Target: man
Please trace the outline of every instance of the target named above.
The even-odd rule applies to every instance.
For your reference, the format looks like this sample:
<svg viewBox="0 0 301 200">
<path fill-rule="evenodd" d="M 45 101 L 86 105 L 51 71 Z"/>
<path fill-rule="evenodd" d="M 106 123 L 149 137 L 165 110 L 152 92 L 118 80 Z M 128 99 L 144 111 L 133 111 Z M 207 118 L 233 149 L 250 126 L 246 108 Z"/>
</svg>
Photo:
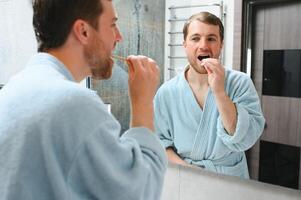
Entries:
<svg viewBox="0 0 301 200">
<path fill-rule="evenodd" d="M 190 17 L 184 26 L 184 41 L 183 45 L 185 49 L 189 63 L 183 73 L 175 77 L 161 86 L 155 97 L 155 125 L 156 131 L 166 149 L 169 161 L 180 164 L 189 164 L 196 165 L 211 171 L 245 178 L 249 177 L 247 165 L 244 151 L 250 148 L 256 141 L 262 133 L 265 121 L 262 113 L 258 96 L 250 78 L 245 74 L 224 68 L 220 63 L 219 58 L 223 45 L 224 28 L 219 18 L 207 12 L 201 12 Z"/>
<path fill-rule="evenodd" d="M 142 56 L 130 56 L 126 59 L 129 64 L 129 87 L 131 103 L 131 128 L 119 138 L 120 125 L 113 116 L 108 113 L 104 104 L 95 92 L 82 87 L 77 83 L 89 75 L 101 79 L 105 79 L 111 76 L 113 61 L 111 57 L 116 44 L 122 39 L 121 35 L 116 25 L 117 17 L 111 0 L 33 0 L 33 23 L 39 46 L 40 53 L 34 56 L 25 69 L 7 83 L 0 93 L 0 189 L 1 199 L 75 199 L 134 200 L 159 199 L 165 170 L 167 163 L 166 153 L 153 133 L 153 99 L 159 80 L 159 71 L 157 65 L 152 59 Z"/>
</svg>

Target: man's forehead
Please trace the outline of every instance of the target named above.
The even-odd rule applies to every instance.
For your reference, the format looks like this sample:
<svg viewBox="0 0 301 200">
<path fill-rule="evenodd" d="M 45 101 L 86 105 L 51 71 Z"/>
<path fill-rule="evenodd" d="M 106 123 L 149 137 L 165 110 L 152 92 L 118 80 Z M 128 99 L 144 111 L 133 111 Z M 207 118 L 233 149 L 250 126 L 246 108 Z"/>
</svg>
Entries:
<svg viewBox="0 0 301 200">
<path fill-rule="evenodd" d="M 213 29 L 219 29 L 219 26 L 217 25 L 204 22 L 197 20 L 195 20 L 191 22 L 189 26 L 190 27 L 203 26 L 207 26 Z"/>
<path fill-rule="evenodd" d="M 118 17 L 117 18 L 117 14 L 114 7 L 112 3 L 112 1 L 106 0 L 104 1 L 102 1 L 103 9 L 103 11 L 101 15 L 104 16 L 109 17 L 107 18 L 111 18 L 112 21 L 117 21 Z"/>
<path fill-rule="evenodd" d="M 219 33 L 219 27 L 218 25 L 208 24 L 203 22 L 197 21 L 192 21 L 188 28 L 188 33 L 189 31 L 190 35 L 194 34 L 198 34 L 206 32 L 207 35 L 218 35 Z"/>
</svg>

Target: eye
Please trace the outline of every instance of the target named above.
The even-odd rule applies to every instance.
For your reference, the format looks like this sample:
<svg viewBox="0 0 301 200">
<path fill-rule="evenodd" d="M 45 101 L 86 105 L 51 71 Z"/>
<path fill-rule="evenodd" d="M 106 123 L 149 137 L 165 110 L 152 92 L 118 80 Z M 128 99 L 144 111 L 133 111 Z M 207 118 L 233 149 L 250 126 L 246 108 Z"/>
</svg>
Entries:
<svg viewBox="0 0 301 200">
<path fill-rule="evenodd" d="M 209 37 L 207 40 L 211 42 L 216 41 L 216 38 L 214 37 Z"/>
<path fill-rule="evenodd" d="M 200 40 L 199 37 L 194 37 L 190 39 L 193 41 L 199 41 Z"/>
</svg>

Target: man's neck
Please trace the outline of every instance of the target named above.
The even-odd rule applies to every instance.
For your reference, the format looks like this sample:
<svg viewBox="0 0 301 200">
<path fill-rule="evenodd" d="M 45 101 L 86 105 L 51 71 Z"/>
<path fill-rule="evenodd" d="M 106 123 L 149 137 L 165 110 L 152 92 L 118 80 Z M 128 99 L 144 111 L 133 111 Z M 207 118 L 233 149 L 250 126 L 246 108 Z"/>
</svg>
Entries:
<svg viewBox="0 0 301 200">
<path fill-rule="evenodd" d="M 69 52 L 65 49 L 59 48 L 61 49 L 52 49 L 47 52 L 48 53 L 55 57 L 62 62 L 72 75 L 75 81 L 78 82 L 82 81 L 88 74 L 89 76 L 89 71 L 84 67 L 82 67 L 86 65 L 85 64 L 79 55 L 81 55 L 74 52 Z"/>
<path fill-rule="evenodd" d="M 187 70 L 186 68 L 185 76 L 187 81 L 188 81 L 189 85 L 193 85 L 201 87 L 206 86 L 208 86 L 208 74 L 201 74 L 196 71 L 195 71 L 193 67 L 189 66 Z"/>
</svg>

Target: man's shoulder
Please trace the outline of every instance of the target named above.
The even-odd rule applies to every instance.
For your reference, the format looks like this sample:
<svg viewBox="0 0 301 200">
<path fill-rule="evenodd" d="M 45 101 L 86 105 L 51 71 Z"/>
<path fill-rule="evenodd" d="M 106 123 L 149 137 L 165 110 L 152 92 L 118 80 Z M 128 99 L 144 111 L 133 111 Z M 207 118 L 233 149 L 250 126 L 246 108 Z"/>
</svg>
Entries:
<svg viewBox="0 0 301 200">
<path fill-rule="evenodd" d="M 227 68 L 225 70 L 227 82 L 247 82 L 251 80 L 251 79 L 248 74 L 247 74 L 243 72 Z"/>
<path fill-rule="evenodd" d="M 58 108 L 63 112 L 72 112 L 78 109 L 84 109 L 88 107 L 98 105 L 101 101 L 100 97 L 95 92 L 84 87 L 77 83 L 68 80 L 58 79 L 49 79 L 51 80 L 46 80 L 38 85 L 34 87 L 33 84 L 30 84 L 32 87 L 27 89 L 27 95 L 23 96 L 26 100 L 31 101 L 35 103 L 37 109 L 52 109 L 56 110 Z M 30 97 L 35 96 L 35 99 Z"/>
<path fill-rule="evenodd" d="M 238 77 L 249 77 L 249 75 L 244 72 L 228 68 L 225 68 L 227 74 L 231 76 Z"/>
<path fill-rule="evenodd" d="M 238 71 L 230 69 L 227 69 L 226 72 L 226 90 L 231 93 L 233 93 L 233 94 L 238 92 L 239 93 L 249 91 L 252 91 L 248 89 L 250 88 L 254 88 L 252 80 L 249 75 L 243 72 Z"/>
<path fill-rule="evenodd" d="M 181 74 L 179 74 L 169 80 L 165 81 L 160 87 L 159 90 L 164 91 L 168 91 L 175 90 L 179 88 L 180 88 L 183 83 L 183 75 Z"/>
<path fill-rule="evenodd" d="M 101 99 L 97 94 L 96 91 L 91 90 L 82 86 L 77 83 L 71 82 L 72 81 L 67 81 L 67 82 L 63 84 L 59 87 L 60 86 L 56 87 L 59 89 L 53 91 L 58 99 L 59 97 L 60 99 L 60 95 L 63 95 L 64 98 L 61 98 L 62 100 L 70 103 L 87 104 L 87 103 L 90 104 L 96 101 L 98 103 L 100 103 Z"/>
</svg>

